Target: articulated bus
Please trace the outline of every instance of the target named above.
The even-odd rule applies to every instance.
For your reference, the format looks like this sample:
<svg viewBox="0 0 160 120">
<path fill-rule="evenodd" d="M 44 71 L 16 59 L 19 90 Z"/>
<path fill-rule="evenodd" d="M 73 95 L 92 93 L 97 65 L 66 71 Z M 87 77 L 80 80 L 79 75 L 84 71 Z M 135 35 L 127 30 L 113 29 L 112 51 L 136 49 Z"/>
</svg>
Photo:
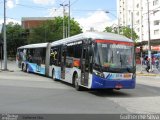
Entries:
<svg viewBox="0 0 160 120">
<path fill-rule="evenodd" d="M 37 73 L 43 75 L 47 75 L 47 71 L 46 69 L 48 64 L 48 68 L 49 66 L 49 58 L 48 60 L 50 52 L 49 43 L 40 43 L 38 44 L 33 44 L 22 46 L 17 49 L 16 61 L 18 65 L 22 70 L 22 71 L 26 72 L 30 72 Z"/>
<path fill-rule="evenodd" d="M 25 60 L 21 60 L 20 67 L 25 71 L 30 72 L 41 73 L 47 76 L 51 77 L 55 80 L 61 80 L 73 84 L 77 90 L 81 90 L 81 88 L 96 89 L 131 89 L 135 88 L 136 78 L 135 52 L 134 45 L 133 41 L 123 36 L 111 33 L 97 32 L 87 32 L 67 38 L 50 43 L 36 44 L 24 46 L 18 48 L 18 56 L 22 52 L 23 56 L 28 56 Z M 38 62 L 38 56 L 40 53 L 41 62 Z M 28 60 L 31 58 L 29 56 L 32 56 L 32 61 Z M 43 62 L 41 61 L 46 60 Z"/>
</svg>

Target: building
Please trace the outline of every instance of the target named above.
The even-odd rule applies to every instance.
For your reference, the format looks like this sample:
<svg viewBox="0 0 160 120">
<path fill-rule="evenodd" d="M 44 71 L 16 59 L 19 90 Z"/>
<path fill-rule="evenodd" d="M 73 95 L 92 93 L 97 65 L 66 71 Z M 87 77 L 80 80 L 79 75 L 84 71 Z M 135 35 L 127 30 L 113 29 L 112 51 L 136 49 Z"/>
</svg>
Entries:
<svg viewBox="0 0 160 120">
<path fill-rule="evenodd" d="M 34 28 L 42 24 L 46 21 L 48 20 L 52 20 L 55 18 L 51 17 L 23 17 L 21 21 L 22 23 L 22 27 L 25 29 L 29 29 Z"/>
<path fill-rule="evenodd" d="M 148 0 L 117 0 L 117 13 L 119 18 L 119 22 L 121 26 L 129 26 L 131 27 L 133 23 L 133 29 L 135 30 L 139 37 L 139 42 L 144 41 L 148 41 L 148 9 L 147 4 L 148 6 Z M 150 28 L 150 32 L 151 40 L 160 40 L 160 0 L 149 0 L 149 6 Z M 132 17 L 133 17 L 133 21 L 132 22 Z M 133 12 L 133 16 L 132 15 Z"/>
</svg>

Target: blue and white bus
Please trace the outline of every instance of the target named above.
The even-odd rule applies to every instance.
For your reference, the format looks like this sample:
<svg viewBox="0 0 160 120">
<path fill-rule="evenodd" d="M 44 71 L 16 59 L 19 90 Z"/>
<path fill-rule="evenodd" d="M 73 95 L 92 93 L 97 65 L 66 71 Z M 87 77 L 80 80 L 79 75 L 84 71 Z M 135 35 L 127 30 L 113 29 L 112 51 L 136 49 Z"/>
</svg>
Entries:
<svg viewBox="0 0 160 120">
<path fill-rule="evenodd" d="M 22 46 L 17 49 L 17 54 L 16 58 L 18 66 L 22 69 L 22 71 L 26 72 L 30 72 L 37 73 L 43 75 L 47 75 L 47 69 L 46 71 L 47 66 L 47 64 L 49 68 L 49 64 L 50 60 L 46 58 L 50 58 L 49 57 L 50 52 L 49 43 L 40 43 L 38 44 L 33 44 Z"/>
<path fill-rule="evenodd" d="M 77 90 L 81 90 L 81 88 L 96 89 L 131 89 L 135 88 L 136 80 L 135 52 L 134 45 L 133 41 L 123 36 L 111 33 L 101 32 L 87 32 L 67 38 L 50 43 L 44 43 L 45 52 L 42 56 L 47 60 L 44 64 L 45 70 L 43 73 L 47 76 L 51 77 L 55 80 L 59 80 L 67 82 L 73 84 Z M 27 60 L 26 65 L 31 66 L 33 62 L 31 63 Z M 39 73 L 41 72 L 34 71 L 29 70 L 29 72 L 34 72 Z M 23 70 L 23 63 L 21 67 Z M 23 46 L 18 49 L 19 51 Z M 35 69 L 37 67 L 31 67 Z M 38 44 L 41 46 L 43 44 Z M 25 66 L 25 70 L 27 70 L 26 68 Z"/>
<path fill-rule="evenodd" d="M 51 52 L 49 74 L 54 79 L 61 80 L 73 84 L 78 91 L 83 87 L 91 89 L 103 89 L 107 88 L 114 89 L 126 89 L 135 88 L 136 71 L 135 62 L 135 54 L 134 45 L 133 41 L 123 36 L 111 33 L 87 32 L 88 33 L 83 33 L 75 36 L 64 39 L 51 43 Z"/>
</svg>

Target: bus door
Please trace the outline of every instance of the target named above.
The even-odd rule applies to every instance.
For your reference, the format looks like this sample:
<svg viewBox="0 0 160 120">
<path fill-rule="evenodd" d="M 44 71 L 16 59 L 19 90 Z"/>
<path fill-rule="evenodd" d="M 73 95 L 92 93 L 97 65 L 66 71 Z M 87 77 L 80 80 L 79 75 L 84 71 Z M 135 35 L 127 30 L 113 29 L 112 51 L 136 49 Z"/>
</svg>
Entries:
<svg viewBox="0 0 160 120">
<path fill-rule="evenodd" d="M 89 58 L 88 49 L 87 45 L 84 45 L 82 48 L 81 64 L 81 84 L 85 86 L 88 86 L 89 74 Z"/>
<path fill-rule="evenodd" d="M 66 61 L 66 54 L 67 50 L 66 46 L 62 46 L 62 51 L 61 64 L 61 78 L 64 79 L 65 79 L 65 75 Z"/>
</svg>

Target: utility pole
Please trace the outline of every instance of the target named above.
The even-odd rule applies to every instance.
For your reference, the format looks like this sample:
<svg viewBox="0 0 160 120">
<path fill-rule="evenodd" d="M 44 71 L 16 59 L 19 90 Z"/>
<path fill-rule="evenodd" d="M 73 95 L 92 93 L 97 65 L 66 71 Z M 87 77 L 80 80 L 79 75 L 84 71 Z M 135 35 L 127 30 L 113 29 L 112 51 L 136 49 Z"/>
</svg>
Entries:
<svg viewBox="0 0 160 120">
<path fill-rule="evenodd" d="M 149 6 L 149 0 L 147 0 L 148 14 L 148 56 L 150 68 L 151 72 L 152 70 L 152 62 L 151 51 L 150 38 L 151 40 L 150 33 L 150 15 L 149 17 L 150 12 L 148 11 L 150 11 Z"/>
<path fill-rule="evenodd" d="M 45 23 L 44 30 L 45 30 L 44 33 L 45 43 L 47 41 L 46 38 L 46 25 Z"/>
<path fill-rule="evenodd" d="M 118 15 L 118 33 L 120 36 L 120 19 Z"/>
<path fill-rule="evenodd" d="M 69 9 L 68 18 L 68 37 L 70 37 L 70 0 L 69 0 L 69 4 L 68 5 Z"/>
<path fill-rule="evenodd" d="M 3 52 L 2 54 L 3 50 L 3 47 L 1 45 L 1 57 L 0 55 L 1 59 L 1 69 L 2 71 L 2 66 L 3 54 L 2 56 Z"/>
<path fill-rule="evenodd" d="M 60 4 L 60 6 L 63 6 L 63 40 L 65 37 L 65 6 L 69 5 L 67 4 Z"/>
<path fill-rule="evenodd" d="M 4 47 L 4 69 L 6 72 L 7 68 L 7 48 L 6 35 L 6 1 L 4 0 L 4 20 L 3 29 L 3 33 Z"/>
<path fill-rule="evenodd" d="M 133 41 L 133 12 L 131 12 L 131 22 L 132 20 L 131 27 L 132 25 L 131 30 L 131 38 Z"/>
<path fill-rule="evenodd" d="M 141 57 L 141 73 L 144 73 L 142 71 L 143 67 L 142 69 L 143 65 L 143 47 L 142 43 L 143 39 L 143 18 L 142 11 L 143 9 L 142 4 L 142 0 L 140 0 L 140 5 L 141 9 L 140 13 L 141 17 L 141 25 L 140 23 L 141 26 L 140 27 L 141 31 L 140 29 L 141 33 L 140 37 L 141 39 L 141 44 L 140 48 L 141 46 L 141 52 L 140 50 L 141 55 L 140 59 Z"/>
</svg>

